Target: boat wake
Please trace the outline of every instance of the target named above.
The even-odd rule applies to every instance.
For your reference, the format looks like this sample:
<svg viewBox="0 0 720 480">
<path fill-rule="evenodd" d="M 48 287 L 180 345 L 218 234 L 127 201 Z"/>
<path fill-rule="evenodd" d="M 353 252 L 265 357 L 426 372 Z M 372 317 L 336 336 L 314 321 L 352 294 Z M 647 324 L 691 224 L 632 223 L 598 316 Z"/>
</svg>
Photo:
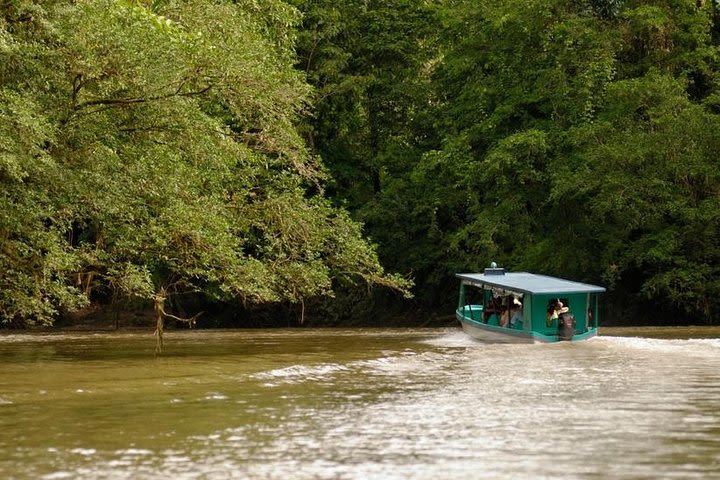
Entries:
<svg viewBox="0 0 720 480">
<path fill-rule="evenodd" d="M 266 381 L 271 385 L 282 383 L 297 383 L 307 381 L 314 381 L 321 380 L 331 375 L 349 370 L 348 366 L 335 363 L 325 363 L 321 364 L 307 366 L 301 365 L 296 365 L 257 373 L 250 376 L 251 379 Z"/>
<path fill-rule="evenodd" d="M 629 337 L 599 336 L 596 341 L 603 342 L 616 346 L 630 349 L 661 353 L 679 353 L 702 356 L 706 354 L 715 356 L 718 355 L 720 348 L 720 338 L 682 339 L 664 339 L 641 337 Z"/>
<path fill-rule="evenodd" d="M 401 377 L 405 376 L 409 379 L 420 372 L 427 373 L 442 365 L 446 361 L 447 353 L 435 351 L 419 351 L 409 349 L 402 351 L 394 352 L 378 358 L 351 361 L 346 364 L 334 363 L 324 363 L 312 365 L 295 365 L 252 374 L 249 378 L 261 381 L 268 387 L 309 382 L 324 382 L 337 381 L 339 376 L 347 374 L 351 377 L 359 375 L 369 375 L 375 377 Z M 458 339 L 437 345 L 441 347 L 477 345 L 472 339 L 465 341 Z"/>
<path fill-rule="evenodd" d="M 482 346 L 484 344 L 474 339 L 468 335 L 459 328 L 455 329 L 449 330 L 444 335 L 424 340 L 420 343 L 422 343 L 438 347 L 461 348 L 470 348 Z"/>
</svg>

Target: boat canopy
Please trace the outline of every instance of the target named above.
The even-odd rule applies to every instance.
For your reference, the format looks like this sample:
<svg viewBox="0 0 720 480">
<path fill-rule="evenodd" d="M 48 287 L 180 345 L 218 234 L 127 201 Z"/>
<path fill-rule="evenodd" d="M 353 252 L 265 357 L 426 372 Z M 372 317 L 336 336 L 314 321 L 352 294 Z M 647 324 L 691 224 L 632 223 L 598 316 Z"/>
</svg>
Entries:
<svg viewBox="0 0 720 480">
<path fill-rule="evenodd" d="M 465 283 L 481 287 L 486 286 L 498 288 L 512 292 L 518 292 L 534 294 L 587 293 L 598 293 L 605 292 L 605 288 L 599 286 L 572 281 L 560 278 L 524 272 L 489 272 L 484 273 L 459 273 L 455 275 Z"/>
</svg>

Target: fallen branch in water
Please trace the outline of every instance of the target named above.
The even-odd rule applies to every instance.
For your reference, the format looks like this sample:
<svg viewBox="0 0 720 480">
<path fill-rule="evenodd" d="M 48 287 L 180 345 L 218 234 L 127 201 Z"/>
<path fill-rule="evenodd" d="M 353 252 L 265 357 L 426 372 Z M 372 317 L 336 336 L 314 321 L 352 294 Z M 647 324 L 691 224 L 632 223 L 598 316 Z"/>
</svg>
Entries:
<svg viewBox="0 0 720 480">
<path fill-rule="evenodd" d="M 163 335 L 165 318 L 170 318 L 182 322 L 187 323 L 192 330 L 196 324 L 197 318 L 205 312 L 202 311 L 189 318 L 183 318 L 167 313 L 164 308 L 165 301 L 167 298 L 165 287 L 161 287 L 160 291 L 154 298 L 154 308 L 156 316 L 156 328 L 154 335 L 157 337 L 155 355 L 161 353 L 164 347 Z"/>
</svg>

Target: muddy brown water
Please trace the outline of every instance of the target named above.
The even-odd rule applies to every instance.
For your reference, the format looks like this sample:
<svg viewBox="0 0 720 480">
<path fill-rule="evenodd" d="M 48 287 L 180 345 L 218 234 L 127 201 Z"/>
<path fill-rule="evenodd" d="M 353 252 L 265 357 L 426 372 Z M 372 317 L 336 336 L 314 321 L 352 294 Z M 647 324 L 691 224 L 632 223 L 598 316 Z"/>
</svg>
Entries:
<svg viewBox="0 0 720 480">
<path fill-rule="evenodd" d="M 0 477 L 10 479 L 462 479 L 475 478 L 506 479 L 539 478 L 590 479 L 720 479 L 720 328 L 601 329 L 600 336 L 586 342 L 545 345 L 489 345 L 472 340 L 456 328 L 439 329 L 319 329 L 167 332 L 165 354 L 154 357 L 154 338 L 147 332 L 0 334 Z"/>
</svg>

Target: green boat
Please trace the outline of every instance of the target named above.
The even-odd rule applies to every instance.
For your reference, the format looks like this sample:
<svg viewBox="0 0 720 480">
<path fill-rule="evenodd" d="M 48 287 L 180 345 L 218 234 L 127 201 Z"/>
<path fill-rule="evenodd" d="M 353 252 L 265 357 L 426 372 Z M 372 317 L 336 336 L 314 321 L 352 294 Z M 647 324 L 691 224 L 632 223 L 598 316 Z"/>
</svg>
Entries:
<svg viewBox="0 0 720 480">
<path fill-rule="evenodd" d="M 555 277 L 524 272 L 507 272 L 493 263 L 490 268 L 486 268 L 482 273 L 457 273 L 460 283 L 459 301 L 456 316 L 465 332 L 476 339 L 491 342 L 520 343 L 549 343 L 561 341 L 582 341 L 597 335 L 599 316 L 598 306 L 599 296 L 606 288 Z"/>
</svg>

